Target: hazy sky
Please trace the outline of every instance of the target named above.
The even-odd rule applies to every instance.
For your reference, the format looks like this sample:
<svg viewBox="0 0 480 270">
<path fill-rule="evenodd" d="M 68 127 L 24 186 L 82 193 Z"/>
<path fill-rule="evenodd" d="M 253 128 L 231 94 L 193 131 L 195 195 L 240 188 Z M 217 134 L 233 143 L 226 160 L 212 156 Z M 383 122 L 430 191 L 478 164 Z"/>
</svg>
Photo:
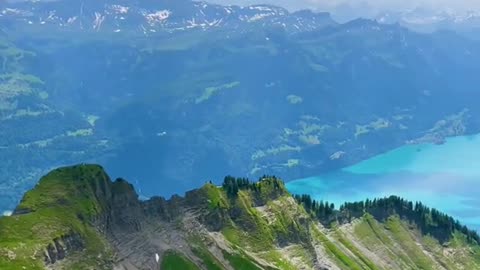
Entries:
<svg viewBox="0 0 480 270">
<path fill-rule="evenodd" d="M 208 2 L 213 2 L 227 4 L 238 4 L 242 5 L 263 3 L 272 4 L 285 7 L 291 9 L 303 9 L 307 8 L 318 9 L 335 9 L 335 7 L 347 5 L 353 7 L 366 7 L 368 6 L 373 9 L 387 10 L 409 9 L 417 7 L 422 7 L 431 9 L 452 10 L 459 11 L 476 10 L 480 11 L 480 0 L 205 0 Z M 26 1 L 24 0 L 6 0 L 11 2 L 18 1 Z M 39 1 L 56 1 L 54 0 L 36 0 Z M 0 2 L 5 1 L 5 0 L 0 0 Z M 162 0 L 156 0 L 160 2 Z"/>
<path fill-rule="evenodd" d="M 327 11 L 333 14 L 334 18 L 341 21 L 359 17 L 377 17 L 379 13 L 410 10 L 416 8 L 421 8 L 429 11 L 445 11 L 459 13 L 463 13 L 469 11 L 476 11 L 480 12 L 480 0 L 194 0 L 197 1 L 204 1 L 222 4 L 235 4 L 239 5 L 260 4 L 270 4 L 284 7 L 291 10 L 306 9 L 312 9 L 318 11 Z M 0 0 L 0 3 L 4 1 L 26 1 L 24 0 Z M 55 0 L 35 0 L 38 1 L 57 1 Z M 163 0 L 154 0 L 160 2 Z"/>
<path fill-rule="evenodd" d="M 316 8 L 332 8 L 340 5 L 363 6 L 368 5 L 376 9 L 402 9 L 419 7 L 424 7 L 438 9 L 446 9 L 463 11 L 468 10 L 480 10 L 480 0 L 195 0 L 198 1 L 203 1 L 230 4 L 249 4 L 268 3 L 293 9 Z M 25 0 L 6 0 L 11 2 L 18 1 L 27 1 Z M 56 1 L 54 0 L 35 0 L 38 1 Z M 0 4 L 4 0 L 0 0 Z M 156 0 L 160 2 L 163 0 Z"/>
</svg>

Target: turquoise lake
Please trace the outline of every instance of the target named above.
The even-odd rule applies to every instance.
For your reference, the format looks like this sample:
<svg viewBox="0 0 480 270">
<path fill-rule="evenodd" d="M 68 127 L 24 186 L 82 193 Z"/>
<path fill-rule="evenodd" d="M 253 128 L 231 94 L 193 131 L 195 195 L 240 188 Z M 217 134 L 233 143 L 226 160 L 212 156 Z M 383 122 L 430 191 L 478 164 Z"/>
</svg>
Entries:
<svg viewBox="0 0 480 270">
<path fill-rule="evenodd" d="M 412 201 L 420 201 L 427 205 L 438 209 L 458 219 L 463 223 L 475 229 L 480 229 L 480 135 L 449 138 L 443 145 L 427 144 L 407 145 L 334 172 L 292 181 L 286 184 L 291 193 L 302 194 L 309 194 L 317 200 L 333 202 L 337 206 L 347 201 L 356 201 L 393 195 L 397 195 Z"/>
</svg>

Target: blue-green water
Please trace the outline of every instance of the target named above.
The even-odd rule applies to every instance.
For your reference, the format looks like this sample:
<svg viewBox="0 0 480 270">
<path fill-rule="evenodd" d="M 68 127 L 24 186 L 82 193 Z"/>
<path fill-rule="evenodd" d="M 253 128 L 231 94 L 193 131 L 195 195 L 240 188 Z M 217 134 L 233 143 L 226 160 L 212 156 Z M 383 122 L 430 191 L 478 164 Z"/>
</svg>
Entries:
<svg viewBox="0 0 480 270">
<path fill-rule="evenodd" d="M 384 196 L 397 195 L 413 201 L 420 201 L 451 215 L 473 228 L 480 229 L 480 135 L 450 138 L 442 145 L 429 144 L 415 145 L 407 145 L 364 161 L 352 166 L 333 172 L 289 182 L 287 186 L 292 193 L 301 194 L 309 194 L 315 199 L 333 202 L 337 205 L 347 201 L 355 201 Z"/>
</svg>

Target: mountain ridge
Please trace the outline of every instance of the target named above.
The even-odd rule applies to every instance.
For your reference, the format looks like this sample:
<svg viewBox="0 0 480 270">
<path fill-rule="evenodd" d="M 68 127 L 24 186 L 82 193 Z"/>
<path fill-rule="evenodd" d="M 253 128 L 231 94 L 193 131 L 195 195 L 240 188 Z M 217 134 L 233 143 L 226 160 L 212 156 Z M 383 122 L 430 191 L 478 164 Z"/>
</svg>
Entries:
<svg viewBox="0 0 480 270">
<path fill-rule="evenodd" d="M 349 214 L 351 210 L 358 209 L 359 204 L 345 205 L 340 212 L 347 221 L 325 227 L 315 220 L 311 201 L 305 198 L 293 197 L 285 190 L 282 182 L 274 177 L 265 176 L 255 183 L 241 178 L 226 177 L 222 188 L 208 183 L 202 188 L 185 193 L 185 197 L 174 196 L 168 200 L 158 197 L 145 201 L 140 201 L 132 185 L 120 178 L 113 182 L 99 165 L 80 165 L 56 169 L 43 177 L 36 188 L 26 194 L 12 216 L 0 218 L 0 268 L 5 269 L 45 269 L 134 269 L 174 269 L 184 264 L 187 269 L 288 269 L 419 269 L 457 269 L 464 266 L 476 267 L 480 266 L 480 248 L 475 240 L 467 240 L 466 235 L 455 229 L 447 240 L 441 241 L 420 232 L 413 223 L 406 222 L 392 212 L 381 221 L 366 212 L 359 217 Z M 437 248 L 453 252 L 455 256 L 440 257 Z M 382 245 L 391 249 L 392 255 L 376 250 Z M 395 202 L 394 198 L 383 202 Z"/>
<path fill-rule="evenodd" d="M 246 28 L 258 25 L 262 27 L 280 27 L 292 32 L 306 31 L 330 25 L 336 24 L 328 13 L 315 13 L 311 11 L 304 11 L 290 12 L 283 8 L 271 5 L 253 5 L 244 7 L 236 6 L 227 6 L 187 0 L 182 2 L 165 0 L 161 1 L 90 1 L 82 0 L 75 3 L 63 1 L 43 2 L 30 1 L 17 3 L 5 3 L 3 10 L 0 6 L 0 20 L 9 28 L 24 32 L 35 31 L 43 31 L 40 29 L 48 29 L 58 31 L 117 33 L 124 32 L 135 32 L 145 36 L 153 35 L 157 33 L 171 33 L 198 29 L 205 30 L 224 28 L 241 31 Z"/>
</svg>

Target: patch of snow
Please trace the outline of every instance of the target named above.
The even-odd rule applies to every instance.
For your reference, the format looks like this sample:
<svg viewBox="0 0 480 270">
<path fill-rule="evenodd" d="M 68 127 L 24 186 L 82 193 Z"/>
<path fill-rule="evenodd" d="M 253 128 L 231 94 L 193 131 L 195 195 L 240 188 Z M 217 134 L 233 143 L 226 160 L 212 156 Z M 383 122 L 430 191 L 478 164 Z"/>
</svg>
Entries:
<svg viewBox="0 0 480 270">
<path fill-rule="evenodd" d="M 120 5 L 113 5 L 111 6 L 112 10 L 113 10 L 118 14 L 127 14 L 130 8 L 131 7 L 128 7 Z"/>
<path fill-rule="evenodd" d="M 211 26 L 216 26 L 220 25 L 220 23 L 224 20 L 222 19 L 215 19 L 215 20 L 211 22 L 207 22 L 208 25 Z"/>
<path fill-rule="evenodd" d="M 27 12 L 28 14 L 28 12 L 18 9 L 11 8 L 7 8 L 3 10 L 2 9 L 2 14 L 6 14 L 19 15 L 26 15 Z"/>
<path fill-rule="evenodd" d="M 248 8 L 251 10 L 253 10 L 266 11 L 273 12 L 273 10 L 271 8 L 263 6 L 250 6 Z"/>
<path fill-rule="evenodd" d="M 71 17 L 67 19 L 67 23 L 70 24 L 71 24 L 76 21 L 78 17 L 76 15 L 75 17 Z"/>
<path fill-rule="evenodd" d="M 95 12 L 95 18 L 93 24 L 93 28 L 94 30 L 99 31 L 101 26 L 105 19 L 105 18 L 106 17 L 101 14 L 97 12 Z"/>
<path fill-rule="evenodd" d="M 148 23 L 153 26 L 154 25 L 157 23 L 159 23 L 163 22 L 169 18 L 171 14 L 171 11 L 167 10 L 159 10 L 161 11 L 157 11 L 154 13 L 146 14 L 145 17 L 146 18 Z"/>
<path fill-rule="evenodd" d="M 248 22 L 252 22 L 260 20 L 274 15 L 273 13 L 258 13 L 260 14 L 256 14 L 248 19 Z"/>
<path fill-rule="evenodd" d="M 187 28 L 192 28 L 197 27 L 200 25 L 196 23 L 195 18 L 192 18 L 192 20 L 187 20 L 186 22 L 190 25 L 187 25 Z"/>
<path fill-rule="evenodd" d="M 1 214 L 4 216 L 10 216 L 14 213 L 11 211 L 5 211 Z"/>
<path fill-rule="evenodd" d="M 46 20 L 54 20 L 56 18 L 55 13 L 57 11 L 53 10 L 55 11 L 51 11 L 50 10 L 49 15 Z"/>
</svg>

